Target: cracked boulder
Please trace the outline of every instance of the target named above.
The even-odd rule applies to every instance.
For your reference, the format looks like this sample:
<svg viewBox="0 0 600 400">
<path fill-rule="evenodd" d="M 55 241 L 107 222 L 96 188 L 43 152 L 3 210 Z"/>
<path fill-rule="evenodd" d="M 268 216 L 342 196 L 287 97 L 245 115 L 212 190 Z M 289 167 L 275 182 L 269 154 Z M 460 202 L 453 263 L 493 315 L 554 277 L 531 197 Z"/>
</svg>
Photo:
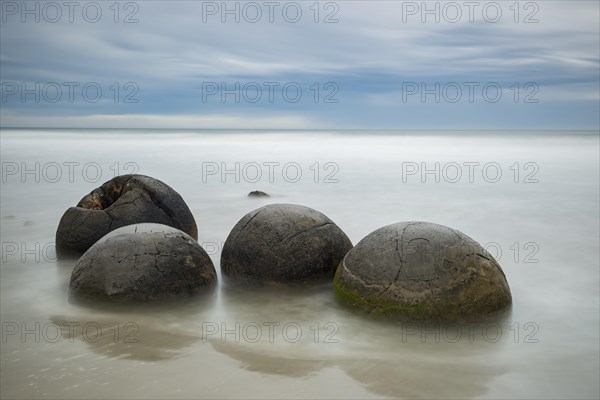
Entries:
<svg viewBox="0 0 600 400">
<path fill-rule="evenodd" d="M 205 291 L 216 283 L 217 275 L 211 259 L 194 238 L 179 230 L 165 225 L 144 223 L 120 228 L 109 233 L 87 250 L 78 261 L 72 273 L 69 286 L 69 296 L 74 299 L 127 302 L 146 301 L 193 295 Z"/>
<path fill-rule="evenodd" d="M 343 303 L 371 314 L 409 320 L 471 321 L 496 316 L 512 304 L 511 294 L 505 275 L 496 260 L 474 240 L 460 232 L 445 226 L 424 222 L 402 222 L 383 227 L 366 236 L 347 254 L 338 267 L 334 281 L 334 292 Z"/>
<path fill-rule="evenodd" d="M 232 280 L 251 283 L 266 284 L 302 284 L 332 280 L 337 266 L 344 256 L 352 247 L 350 240 L 342 230 L 331 220 L 320 212 L 304 206 L 288 204 L 272 204 L 257 209 L 244 216 L 231 231 L 224 245 L 221 258 L 221 271 Z"/>
<path fill-rule="evenodd" d="M 167 225 L 179 229 L 197 240 L 197 228 L 193 215 L 180 195 L 169 186 L 159 180 L 143 175 L 122 175 L 110 180 L 81 199 L 77 205 L 68 209 L 61 218 L 56 234 L 56 250 L 58 257 L 73 256 L 77 257 L 87 250 L 98 240 L 111 231 L 127 225 L 139 223 L 155 223 Z"/>
</svg>

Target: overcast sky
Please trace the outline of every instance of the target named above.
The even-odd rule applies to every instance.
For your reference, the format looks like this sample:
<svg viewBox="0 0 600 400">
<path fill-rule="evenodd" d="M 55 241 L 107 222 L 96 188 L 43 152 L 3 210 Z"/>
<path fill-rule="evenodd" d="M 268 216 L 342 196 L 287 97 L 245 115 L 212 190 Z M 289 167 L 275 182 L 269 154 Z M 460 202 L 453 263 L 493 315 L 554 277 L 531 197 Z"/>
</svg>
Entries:
<svg viewBox="0 0 600 400">
<path fill-rule="evenodd" d="M 119 2 L 101 1 L 14 2 L 1 0 L 1 126 L 26 127 L 286 128 L 431 129 L 600 129 L 599 1 L 566 1 L 428 2 L 424 11 L 422 2 L 384 1 L 287 2 L 283 1 L 232 2 L 156 1 Z"/>
</svg>

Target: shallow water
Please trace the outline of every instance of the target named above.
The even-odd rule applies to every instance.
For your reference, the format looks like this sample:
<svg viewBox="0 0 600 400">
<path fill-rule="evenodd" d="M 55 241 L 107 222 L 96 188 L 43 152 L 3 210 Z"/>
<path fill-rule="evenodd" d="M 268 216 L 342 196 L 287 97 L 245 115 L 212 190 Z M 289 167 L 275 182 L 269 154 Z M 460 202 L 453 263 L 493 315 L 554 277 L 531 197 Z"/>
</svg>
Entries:
<svg viewBox="0 0 600 400">
<path fill-rule="evenodd" d="M 571 398 L 599 398 L 599 132 L 395 132 L 289 132 L 231 131 L 1 130 L 2 181 L 1 200 L 2 265 L 1 270 L 1 395 L 10 398 Z M 344 309 L 335 302 L 328 285 L 302 290 L 242 290 L 222 283 L 214 294 L 178 304 L 142 307 L 91 307 L 67 302 L 67 287 L 74 261 L 56 262 L 53 245 L 55 230 L 63 211 L 115 174 L 139 172 L 163 180 L 183 196 L 197 220 L 200 241 L 219 270 L 220 248 L 234 224 L 246 213 L 265 204 L 279 202 L 304 204 L 325 213 L 347 233 L 353 243 L 383 225 L 406 220 L 432 221 L 456 228 L 484 245 L 501 263 L 512 291 L 514 306 L 506 321 L 466 327 L 433 327 L 376 321 Z M 245 197 L 251 190 L 264 190 L 273 196 L 264 200 Z"/>
</svg>

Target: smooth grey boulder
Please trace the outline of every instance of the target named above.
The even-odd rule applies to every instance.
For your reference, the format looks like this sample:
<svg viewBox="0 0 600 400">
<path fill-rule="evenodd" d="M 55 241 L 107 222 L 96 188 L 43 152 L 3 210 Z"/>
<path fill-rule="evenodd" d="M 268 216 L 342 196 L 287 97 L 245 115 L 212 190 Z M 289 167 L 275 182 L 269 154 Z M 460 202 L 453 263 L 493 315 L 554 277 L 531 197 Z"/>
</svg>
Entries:
<svg viewBox="0 0 600 400">
<path fill-rule="evenodd" d="M 56 251 L 58 257 L 73 256 L 77 257 L 87 250 L 98 240 L 111 231 L 124 226 L 139 223 L 156 223 L 170 226 L 181 230 L 197 240 L 197 228 L 193 215 L 180 195 L 169 186 L 159 180 L 143 175 L 122 175 L 108 181 L 81 199 L 75 207 L 70 207 L 64 214 L 59 223 L 56 234 Z"/>
<path fill-rule="evenodd" d="M 271 204 L 255 210 L 247 214 L 234 226 L 224 245 L 221 258 L 221 269 L 224 274 L 234 280 L 252 283 L 267 284 L 303 284 L 328 280 L 332 279 L 337 266 L 347 252 L 352 248 L 352 244 L 344 232 L 332 221 L 320 212 L 304 206 L 288 204 Z"/>
<path fill-rule="evenodd" d="M 87 250 L 78 261 L 72 273 L 69 286 L 70 298 L 108 300 L 125 302 L 132 301 L 144 301 L 197 294 L 216 283 L 217 275 L 211 259 L 194 238 L 181 231 L 165 225 L 144 223 L 120 228 L 109 233 Z"/>
<path fill-rule="evenodd" d="M 334 292 L 344 303 L 372 314 L 383 315 L 412 320 L 445 320 L 449 321 L 472 320 L 494 315 L 510 306 L 512 302 L 511 293 L 504 272 L 494 258 L 474 240 L 460 232 L 445 226 L 424 222 L 402 222 L 383 227 L 366 236 L 348 253 L 338 267 L 334 281 Z"/>
</svg>

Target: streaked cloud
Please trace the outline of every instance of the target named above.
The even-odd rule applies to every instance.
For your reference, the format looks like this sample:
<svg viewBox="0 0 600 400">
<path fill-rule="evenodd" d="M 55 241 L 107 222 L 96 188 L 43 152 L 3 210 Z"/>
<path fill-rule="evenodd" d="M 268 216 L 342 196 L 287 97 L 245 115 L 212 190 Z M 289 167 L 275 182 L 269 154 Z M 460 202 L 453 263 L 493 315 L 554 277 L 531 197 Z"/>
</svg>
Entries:
<svg viewBox="0 0 600 400">
<path fill-rule="evenodd" d="M 34 123 L 101 123 L 100 115 L 114 116 L 111 123 L 145 124 L 155 117 L 174 124 L 184 120 L 201 128 L 213 122 L 215 127 L 237 126 L 250 115 L 254 124 L 285 124 L 290 121 L 298 127 L 323 127 L 461 129 L 466 125 L 476 129 L 486 125 L 500 129 L 551 128 L 558 126 L 583 129 L 600 129 L 598 105 L 600 57 L 599 2 L 559 1 L 519 2 L 519 23 L 514 22 L 515 15 L 508 2 L 501 2 L 503 14 L 499 23 L 488 23 L 476 11 L 474 22 L 469 22 L 466 14 L 456 23 L 421 21 L 421 14 L 403 16 L 403 8 L 422 2 L 356 1 L 320 2 L 319 24 L 314 22 L 313 3 L 302 2 L 302 19 L 290 24 L 276 12 L 272 24 L 264 10 L 258 23 L 234 22 L 231 14 L 223 24 L 220 15 L 202 13 L 220 2 L 137 1 L 136 24 L 115 23 L 107 2 L 103 4 L 103 19 L 91 24 L 76 15 L 75 22 L 21 22 L 18 16 L 8 15 L 1 25 L 1 82 L 79 82 L 81 87 L 92 81 L 103 87 L 102 101 L 46 102 L 23 101 L 19 95 L 4 96 L 0 113 L 2 126 L 28 126 Z M 504 86 L 503 102 L 511 97 L 510 85 L 533 83 L 539 86 L 535 111 L 526 104 L 453 103 L 428 101 L 408 104 L 402 101 L 402 89 L 405 82 L 421 84 L 478 82 L 482 86 L 492 81 Z M 229 96 L 224 103 L 219 95 L 203 101 L 203 84 L 210 82 L 227 85 L 275 82 L 281 87 L 291 82 L 303 88 L 302 101 L 291 103 L 281 96 L 273 101 L 235 101 L 235 96 Z M 131 81 L 137 85 L 136 104 L 110 100 L 114 90 L 109 89 L 116 81 L 121 88 Z M 336 103 L 323 103 L 323 85 L 333 82 L 337 85 Z M 536 23 L 521 23 L 531 10 L 524 7 L 529 3 L 537 4 Z M 321 21 L 333 11 L 339 22 L 327 24 Z M 122 8 L 119 18 L 127 14 Z"/>
<path fill-rule="evenodd" d="M 69 116 L 27 116 L 27 127 L 36 128 L 77 128 L 81 127 L 110 128 L 185 129 L 260 129 L 266 127 L 273 129 L 323 128 L 323 124 L 308 118 L 295 115 L 289 116 L 280 115 L 271 117 L 262 116 L 256 117 L 245 115 L 188 115 L 184 114 L 172 115 L 148 114 L 105 114 L 101 115 Z M 6 126 L 21 126 L 25 116 L 7 112 L 3 117 Z"/>
</svg>

